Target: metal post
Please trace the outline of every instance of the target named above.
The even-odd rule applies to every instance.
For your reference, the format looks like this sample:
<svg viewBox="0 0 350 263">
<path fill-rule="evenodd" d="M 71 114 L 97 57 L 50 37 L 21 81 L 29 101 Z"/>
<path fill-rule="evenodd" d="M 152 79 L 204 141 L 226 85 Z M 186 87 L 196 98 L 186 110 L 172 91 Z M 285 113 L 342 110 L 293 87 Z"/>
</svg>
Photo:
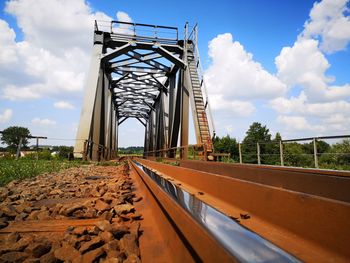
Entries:
<svg viewBox="0 0 350 263">
<path fill-rule="evenodd" d="M 36 141 L 36 158 L 38 161 L 39 157 L 39 139 L 37 136 Z"/>
<path fill-rule="evenodd" d="M 83 147 L 83 152 L 82 157 L 83 161 L 87 161 L 87 142 L 85 139 Z"/>
<path fill-rule="evenodd" d="M 313 138 L 313 142 L 314 154 L 314 158 L 315 168 L 319 169 L 317 168 L 319 168 L 318 162 L 317 149 L 317 142 L 316 138 Z"/>
<path fill-rule="evenodd" d="M 241 143 L 238 144 L 239 148 L 239 159 L 241 165 L 243 162 L 242 156 Z"/>
<path fill-rule="evenodd" d="M 23 138 L 21 136 L 20 138 L 17 150 L 16 155 L 16 161 L 20 156 L 20 151 Z"/>
<path fill-rule="evenodd" d="M 280 139 L 279 143 L 280 153 L 280 165 L 283 166 L 284 166 L 284 162 L 283 149 L 283 143 Z"/>
<path fill-rule="evenodd" d="M 260 165 L 261 164 L 260 153 L 260 146 L 258 142 L 257 143 L 257 152 L 258 164 Z"/>
<path fill-rule="evenodd" d="M 208 161 L 208 155 L 207 148 L 206 144 L 203 145 L 204 157 L 204 161 Z"/>
</svg>

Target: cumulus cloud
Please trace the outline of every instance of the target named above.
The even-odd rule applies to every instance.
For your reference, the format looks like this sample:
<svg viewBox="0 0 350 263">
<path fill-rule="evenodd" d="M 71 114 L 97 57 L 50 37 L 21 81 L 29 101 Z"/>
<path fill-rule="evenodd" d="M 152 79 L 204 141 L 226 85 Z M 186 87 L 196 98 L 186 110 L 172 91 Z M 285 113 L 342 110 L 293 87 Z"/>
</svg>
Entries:
<svg viewBox="0 0 350 263">
<path fill-rule="evenodd" d="M 12 109 L 6 109 L 1 113 L 0 114 L 0 123 L 5 123 L 11 120 L 12 116 L 13 116 L 13 112 Z"/>
<path fill-rule="evenodd" d="M 320 51 L 317 40 L 313 39 L 298 39 L 292 47 L 284 47 L 276 58 L 275 61 L 278 71 L 277 76 L 285 83 L 291 87 L 298 85 L 304 88 L 306 94 L 310 100 L 320 101 L 340 99 L 350 95 L 350 85 L 346 84 L 342 86 L 335 86 L 329 85 L 336 80 L 332 77 L 326 75 L 326 72 L 330 65 L 324 54 Z"/>
<path fill-rule="evenodd" d="M 13 29 L 11 29 L 6 21 L 0 19 L 0 33 L 1 31 L 0 38 L 0 47 L 1 45 L 0 54 L 0 65 L 2 64 L 6 64 L 15 62 L 17 59 L 16 52 L 15 39 L 16 35 Z"/>
<path fill-rule="evenodd" d="M 284 94 L 287 89 L 286 85 L 280 81 L 277 77 L 271 74 L 264 69 L 261 64 L 253 60 L 253 55 L 245 50 L 243 46 L 237 41 L 233 41 L 232 35 L 229 33 L 219 35 L 209 42 L 209 55 L 212 61 L 212 63 L 205 73 L 205 78 L 209 92 L 212 94 L 225 94 L 225 100 L 249 99 L 264 98 L 273 98 Z"/>
<path fill-rule="evenodd" d="M 299 96 L 295 97 L 288 98 L 280 97 L 270 101 L 269 105 L 277 112 L 283 114 L 303 114 L 311 116 L 326 117 L 334 115 L 338 113 L 350 116 L 350 103 L 344 100 L 339 100 L 331 102 L 321 103 L 309 103 L 306 95 L 302 92 Z"/>
<path fill-rule="evenodd" d="M 228 111 L 229 114 L 235 116 L 239 116 L 244 117 L 248 116 L 255 111 L 255 107 L 252 103 L 247 101 L 233 100 L 230 101 L 225 99 L 223 94 L 213 94 L 210 98 L 210 102 L 212 106 L 212 109 L 218 111 Z"/>
<path fill-rule="evenodd" d="M 349 13 L 348 0 L 323 0 L 323 1 L 314 3 L 314 5 L 310 13 L 310 19 L 305 23 L 304 27 L 304 31 L 300 37 L 310 38 L 311 37 L 319 37 L 321 40 L 321 49 L 328 53 L 339 51 L 345 49 L 348 44 L 350 40 L 350 20 Z"/>
<path fill-rule="evenodd" d="M 323 126 L 319 125 L 312 125 L 307 121 L 305 117 L 301 116 L 287 116 L 281 115 L 277 117 L 277 121 L 280 123 L 284 126 L 286 130 L 301 131 L 306 131 L 321 132 L 325 130 Z"/>
<path fill-rule="evenodd" d="M 342 85 L 335 85 L 335 77 L 327 75 L 327 71 L 331 66 L 326 56 L 329 53 L 345 50 L 350 40 L 350 21 L 348 4 L 349 0 L 324 0 L 320 2 L 316 2 L 310 12 L 310 19 L 305 22 L 303 31 L 297 38 L 295 42 L 292 46 L 282 48 L 280 54 L 276 57 L 275 62 L 277 69 L 277 75 L 280 80 L 287 84 L 290 90 L 301 90 L 297 96 L 283 96 L 270 100 L 269 106 L 278 113 L 277 122 L 283 125 L 282 127 L 288 132 L 301 131 L 319 132 L 329 134 L 343 132 L 347 133 L 350 126 L 350 84 L 346 83 Z"/>
<path fill-rule="evenodd" d="M 74 106 L 70 103 L 66 101 L 59 101 L 54 103 L 54 107 L 60 109 L 74 109 Z"/>
<path fill-rule="evenodd" d="M 350 29 L 348 0 L 324 0 L 316 3 L 310 11 L 310 18 L 305 22 L 303 31 L 297 36 L 294 44 L 282 48 L 280 54 L 275 58 L 276 74 L 272 74 L 265 70 L 261 64 L 254 60 L 253 55 L 245 50 L 242 44 L 232 39 L 232 35 L 228 33 L 219 35 L 209 42 L 209 55 L 212 62 L 205 74 L 205 78 L 210 96 L 212 108 L 223 117 L 222 112 L 228 112 L 233 116 L 250 117 L 259 108 L 257 102 L 267 105 L 277 113 L 276 122 L 287 131 L 298 131 L 333 132 L 343 130 L 341 124 L 350 126 L 347 115 L 350 115 L 349 106 L 350 84 L 335 85 L 336 78 L 326 73 L 331 66 L 327 58 L 327 53 L 335 52 L 346 49 L 350 39 Z M 329 116 L 337 116 L 334 120 Z M 287 94 L 298 94 L 292 96 Z"/>
<path fill-rule="evenodd" d="M 0 51 L 0 68 L 2 72 L 7 72 L 0 77 L 0 97 L 11 100 L 27 100 L 45 97 L 59 98 L 74 97 L 81 97 L 92 45 L 93 27 L 94 20 L 112 20 L 102 12 L 93 12 L 84 0 L 71 1 L 67 0 L 11 0 L 6 3 L 5 11 L 16 18 L 18 26 L 23 33 L 23 41 L 15 42 L 15 33 L 4 20 L 0 20 L 0 43 L 2 47 Z"/>
<path fill-rule="evenodd" d="M 56 124 L 56 121 L 45 118 L 43 119 L 39 118 L 35 118 L 33 119 L 32 119 L 31 123 L 35 125 L 46 126 L 52 126 Z"/>
</svg>

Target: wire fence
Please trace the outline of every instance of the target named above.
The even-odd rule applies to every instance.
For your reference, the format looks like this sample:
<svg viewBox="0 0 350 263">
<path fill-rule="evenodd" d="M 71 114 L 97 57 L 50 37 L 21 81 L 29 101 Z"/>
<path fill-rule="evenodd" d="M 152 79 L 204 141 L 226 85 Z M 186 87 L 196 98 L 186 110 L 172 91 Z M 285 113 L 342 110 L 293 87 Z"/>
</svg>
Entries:
<svg viewBox="0 0 350 263">
<path fill-rule="evenodd" d="M 264 165 L 274 165 L 300 167 L 313 168 L 350 170 L 350 135 L 341 135 L 339 136 L 330 136 L 316 137 L 302 138 L 264 142 L 250 143 L 238 143 L 235 153 L 230 159 L 240 163 L 252 163 Z M 342 142 L 338 140 L 343 139 Z M 225 161 L 231 161 L 226 159 Z"/>
</svg>

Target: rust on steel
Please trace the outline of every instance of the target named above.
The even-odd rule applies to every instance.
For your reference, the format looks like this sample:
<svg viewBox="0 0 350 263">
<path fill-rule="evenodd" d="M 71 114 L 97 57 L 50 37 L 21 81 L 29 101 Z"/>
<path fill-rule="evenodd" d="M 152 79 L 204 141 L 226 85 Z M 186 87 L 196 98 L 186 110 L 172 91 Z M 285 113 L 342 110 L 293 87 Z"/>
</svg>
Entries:
<svg viewBox="0 0 350 263">
<path fill-rule="evenodd" d="M 135 208 L 143 215 L 143 219 L 141 223 L 141 230 L 143 232 L 139 239 L 140 254 L 142 258 L 142 262 L 194 262 L 194 259 L 176 232 L 166 216 L 162 211 L 154 196 L 150 191 L 148 187 L 144 182 L 135 169 L 130 169 L 130 176 L 134 182 L 134 189 L 143 199 L 139 202 L 135 204 Z M 176 251 L 176 256 L 174 256 L 174 251 Z M 131 164 L 130 168 L 134 168 Z"/>
<path fill-rule="evenodd" d="M 174 262 L 236 262 L 236 260 L 211 236 L 200 228 L 198 224 L 175 203 L 173 201 L 166 193 L 162 191 L 152 179 L 144 174 L 136 165 L 131 162 L 128 163 L 130 164 L 140 177 L 142 181 L 151 193 L 157 204 L 159 206 L 156 211 L 158 211 L 157 216 L 166 217 L 174 229 L 162 226 L 163 234 L 165 236 L 170 233 L 172 238 L 168 238 L 167 243 L 170 248 L 174 246 L 179 246 L 183 249 L 171 250 L 172 258 L 167 259 Z M 182 245 L 173 243 L 173 238 L 180 239 L 183 243 Z M 172 235 L 175 231 L 177 232 L 177 236 Z M 187 257 L 186 261 L 182 260 Z M 146 251 L 145 254 L 150 253 Z"/>
<path fill-rule="evenodd" d="M 348 262 L 350 257 L 348 246 L 350 242 L 350 229 L 349 225 L 350 203 L 285 189 L 273 186 L 195 170 L 164 164 L 142 159 L 136 159 L 142 164 L 154 170 L 173 181 L 174 183 L 179 184 L 189 192 L 195 195 L 200 199 L 239 221 L 242 225 L 255 232 L 304 261 L 323 262 L 335 261 L 340 262 Z M 259 172 L 263 177 L 263 171 Z"/>
<path fill-rule="evenodd" d="M 180 166 L 183 167 L 216 174 L 227 176 L 238 179 L 259 183 L 272 186 L 300 192 L 337 200 L 341 201 L 350 202 L 350 172 L 330 170 L 308 169 L 287 167 L 267 166 L 247 164 L 231 164 L 214 162 L 210 162 L 186 160 L 179 160 Z"/>
</svg>

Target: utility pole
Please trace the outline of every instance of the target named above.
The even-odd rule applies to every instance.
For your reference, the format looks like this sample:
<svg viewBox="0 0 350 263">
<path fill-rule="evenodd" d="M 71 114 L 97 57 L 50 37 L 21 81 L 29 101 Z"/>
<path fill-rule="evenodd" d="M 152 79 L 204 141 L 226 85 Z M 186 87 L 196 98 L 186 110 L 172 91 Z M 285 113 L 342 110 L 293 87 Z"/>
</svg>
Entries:
<svg viewBox="0 0 350 263">
<path fill-rule="evenodd" d="M 28 136 L 29 139 L 36 139 L 36 158 L 38 161 L 39 157 L 39 153 L 38 155 L 39 149 L 39 139 L 47 139 L 47 137 L 41 136 Z"/>
<path fill-rule="evenodd" d="M 23 137 L 20 137 L 20 138 L 17 150 L 16 155 L 16 159 L 17 161 L 20 156 L 21 145 L 23 140 Z"/>
<path fill-rule="evenodd" d="M 36 158 L 38 161 L 38 155 L 39 143 L 39 139 L 47 139 L 47 137 L 41 136 L 34 136 L 31 135 L 27 136 L 21 136 L 19 142 L 16 153 L 16 158 L 17 160 L 20 156 L 20 152 L 22 145 L 24 137 L 25 138 L 32 139 L 36 139 L 36 150 L 37 154 Z M 5 132 L 1 131 L 0 130 L 0 134 L 2 134 Z"/>
</svg>

